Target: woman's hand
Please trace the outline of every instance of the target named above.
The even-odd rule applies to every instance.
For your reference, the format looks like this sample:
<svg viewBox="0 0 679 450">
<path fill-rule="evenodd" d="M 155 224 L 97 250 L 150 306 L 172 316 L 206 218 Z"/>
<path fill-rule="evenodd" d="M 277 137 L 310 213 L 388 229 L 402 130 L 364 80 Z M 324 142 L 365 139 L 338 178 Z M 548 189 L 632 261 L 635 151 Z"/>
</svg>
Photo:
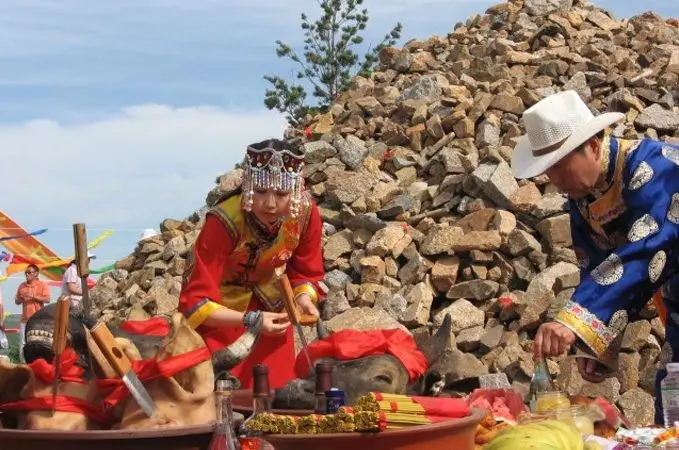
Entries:
<svg viewBox="0 0 679 450">
<path fill-rule="evenodd" d="M 301 315 L 313 316 L 318 320 L 320 314 L 316 306 L 311 298 L 309 294 L 303 293 L 296 298 L 297 303 L 300 308 Z"/>
<path fill-rule="evenodd" d="M 282 336 L 290 325 L 287 314 L 283 313 L 263 312 L 262 326 L 261 333 L 267 336 Z"/>
<path fill-rule="evenodd" d="M 569 348 L 576 340 L 575 334 L 567 327 L 557 322 L 548 322 L 541 325 L 538 330 L 534 343 L 534 354 L 539 357 L 559 356 L 567 352 Z"/>
</svg>

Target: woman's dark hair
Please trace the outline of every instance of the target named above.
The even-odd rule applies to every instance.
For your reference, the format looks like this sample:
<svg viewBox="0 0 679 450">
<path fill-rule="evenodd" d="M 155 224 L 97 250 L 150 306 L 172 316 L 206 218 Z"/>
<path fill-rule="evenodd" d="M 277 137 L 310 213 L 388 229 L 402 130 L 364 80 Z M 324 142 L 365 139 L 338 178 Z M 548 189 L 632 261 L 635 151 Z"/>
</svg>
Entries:
<svg viewBox="0 0 679 450">
<path fill-rule="evenodd" d="M 37 273 L 41 272 L 40 271 L 39 267 L 37 265 L 33 264 L 29 264 L 26 269 L 27 270 L 32 269 Z"/>
<path fill-rule="evenodd" d="M 253 144 L 249 146 L 257 150 L 261 150 L 267 148 L 271 148 L 275 150 L 280 151 L 286 150 L 292 153 L 297 155 L 301 155 L 302 153 L 300 148 L 291 144 L 286 141 L 277 139 L 269 139 Z"/>
</svg>

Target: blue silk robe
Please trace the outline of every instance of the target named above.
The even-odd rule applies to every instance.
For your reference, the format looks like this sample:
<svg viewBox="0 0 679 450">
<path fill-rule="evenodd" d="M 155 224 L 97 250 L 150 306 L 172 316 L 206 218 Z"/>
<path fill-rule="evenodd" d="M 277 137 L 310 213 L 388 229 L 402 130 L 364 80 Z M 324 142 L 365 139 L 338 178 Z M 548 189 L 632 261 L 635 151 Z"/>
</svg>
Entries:
<svg viewBox="0 0 679 450">
<path fill-rule="evenodd" d="M 556 320 L 570 328 L 596 357 L 603 357 L 616 346 L 627 323 L 628 316 L 642 309 L 660 287 L 667 282 L 666 304 L 668 308 L 667 338 L 661 357 L 664 362 L 679 362 L 679 324 L 668 317 L 673 312 L 679 312 L 679 296 L 674 302 L 672 291 L 679 293 L 679 278 L 673 278 L 677 273 L 677 259 L 679 255 L 679 147 L 648 139 L 640 141 L 629 141 L 606 137 L 602 145 L 605 182 L 587 198 L 569 201 L 573 244 L 581 271 L 581 281 L 568 304 L 557 316 Z M 656 421 L 663 422 L 658 383 L 666 373 L 661 370 L 656 381 Z"/>
</svg>

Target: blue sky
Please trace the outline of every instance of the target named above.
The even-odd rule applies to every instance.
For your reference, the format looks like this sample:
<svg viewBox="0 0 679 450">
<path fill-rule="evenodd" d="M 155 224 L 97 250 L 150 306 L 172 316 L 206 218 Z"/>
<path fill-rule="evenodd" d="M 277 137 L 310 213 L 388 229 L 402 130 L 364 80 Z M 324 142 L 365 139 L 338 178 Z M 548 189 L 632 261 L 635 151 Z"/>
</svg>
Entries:
<svg viewBox="0 0 679 450">
<path fill-rule="evenodd" d="M 68 0 L 4 0 L 0 5 L 0 187 L 2 201 L 0 208 L 28 229 L 49 228 L 43 240 L 62 256 L 72 254 L 72 223 L 86 222 L 91 239 L 108 228 L 115 234 L 97 249 L 99 260 L 92 267 L 108 264 L 132 251 L 143 228 L 157 228 L 164 217 L 182 218 L 201 206 L 217 175 L 228 171 L 240 159 L 247 143 L 282 134 L 284 118 L 262 107 L 265 73 L 291 74 L 292 66 L 276 57 L 273 44 L 277 38 L 294 45 L 300 43 L 299 13 L 316 13 L 316 0 L 126 0 L 106 1 Z M 404 24 L 404 40 L 447 34 L 454 25 L 498 2 L 485 0 L 365 0 L 371 19 L 365 40 L 375 42 L 399 20 Z M 624 18 L 650 9 L 666 17 L 679 17 L 679 5 L 676 0 L 602 0 L 595 3 Z M 20 280 L 12 279 L 0 285 L 7 309 L 16 311 L 10 301 Z"/>
</svg>

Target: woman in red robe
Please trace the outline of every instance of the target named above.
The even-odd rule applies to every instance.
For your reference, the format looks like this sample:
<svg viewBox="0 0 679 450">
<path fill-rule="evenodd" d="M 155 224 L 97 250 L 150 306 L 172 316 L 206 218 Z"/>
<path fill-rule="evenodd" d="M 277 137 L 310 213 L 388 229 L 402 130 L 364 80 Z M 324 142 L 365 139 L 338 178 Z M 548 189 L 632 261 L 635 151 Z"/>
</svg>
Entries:
<svg viewBox="0 0 679 450">
<path fill-rule="evenodd" d="M 281 387 L 288 381 L 295 378 L 294 367 L 295 355 L 292 329 L 286 315 L 273 270 L 285 265 L 301 313 L 318 317 L 317 305 L 323 296 L 318 284 L 324 275 L 321 246 L 322 224 L 318 208 L 303 188 L 303 156 L 299 150 L 280 140 L 268 140 L 248 147 L 243 166 L 242 188 L 220 200 L 209 212 L 190 256 L 180 297 L 180 309 L 190 324 L 201 334 L 213 352 L 231 344 L 249 328 L 261 335 L 249 356 L 230 372 L 241 381 L 243 388 L 252 388 L 252 367 L 260 362 L 270 366 L 270 381 L 272 388 Z"/>
</svg>

